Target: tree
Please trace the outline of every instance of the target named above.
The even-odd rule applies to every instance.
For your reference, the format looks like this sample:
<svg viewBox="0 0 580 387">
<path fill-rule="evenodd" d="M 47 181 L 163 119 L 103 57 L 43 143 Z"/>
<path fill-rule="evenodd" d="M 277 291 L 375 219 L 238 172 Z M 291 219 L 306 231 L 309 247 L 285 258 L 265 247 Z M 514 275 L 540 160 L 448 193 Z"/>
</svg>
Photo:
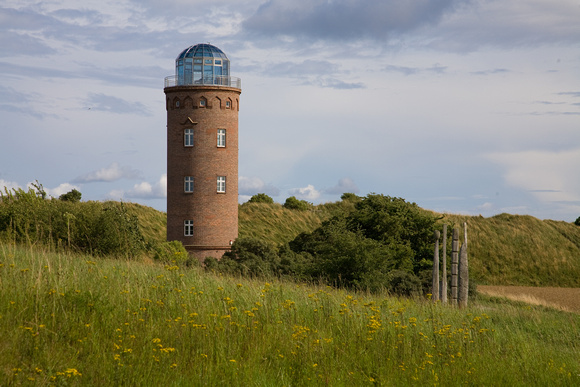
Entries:
<svg viewBox="0 0 580 387">
<path fill-rule="evenodd" d="M 287 198 L 283 206 L 288 209 L 292 209 L 304 211 L 308 210 L 311 205 L 310 203 L 304 200 L 300 200 L 295 197 L 296 196 L 292 196 Z"/>
<path fill-rule="evenodd" d="M 349 218 L 349 229 L 361 229 L 365 236 L 388 245 L 401 244 L 409 246 L 413 253 L 412 260 L 413 270 L 416 274 L 426 266 L 432 258 L 432 237 L 437 219 L 434 215 L 420 208 L 417 204 L 407 202 L 403 199 L 376 194 L 369 194 L 356 204 L 356 210 Z"/>
<path fill-rule="evenodd" d="M 574 225 L 580 226 L 580 217 L 578 217 L 574 223 L 576 224 Z"/>
<path fill-rule="evenodd" d="M 82 196 L 81 192 L 75 189 L 72 189 L 72 190 L 66 193 L 59 196 L 59 200 L 73 202 L 80 202 Z"/>
<path fill-rule="evenodd" d="M 274 203 L 274 200 L 269 196 L 264 193 L 259 193 L 257 194 L 252 196 L 248 201 L 248 203 L 266 203 L 270 204 Z"/>
</svg>

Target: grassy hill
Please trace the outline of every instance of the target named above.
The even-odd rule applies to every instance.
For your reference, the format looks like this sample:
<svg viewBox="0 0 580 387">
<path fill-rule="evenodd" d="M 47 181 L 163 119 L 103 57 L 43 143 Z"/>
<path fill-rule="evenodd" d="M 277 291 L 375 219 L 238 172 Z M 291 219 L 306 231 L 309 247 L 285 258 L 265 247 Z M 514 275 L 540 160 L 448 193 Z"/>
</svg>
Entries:
<svg viewBox="0 0 580 387">
<path fill-rule="evenodd" d="M 383 293 L 370 294 L 320 286 L 277 281 L 268 282 L 217 275 L 195 268 L 188 269 L 123 259 L 94 258 L 86 255 L 50 252 L 39 247 L 21 247 L 0 242 L 0 386 L 88 386 L 119 385 L 168 386 L 207 385 L 260 386 L 285 385 L 299 386 L 420 385 L 580 385 L 580 374 L 578 334 L 580 315 L 493 298 L 479 297 L 466 310 L 435 304 L 423 299 L 398 299 Z"/>
<path fill-rule="evenodd" d="M 456 227 L 460 228 L 465 221 L 468 225 L 468 238 L 471 278 L 480 284 L 499 285 L 580 287 L 580 227 L 568 222 L 548 220 L 542 220 L 529 216 L 502 214 L 487 218 L 476 216 L 441 214 L 442 222 L 449 224 L 449 229 Z M 352 203 L 338 202 L 315 206 L 309 211 L 288 210 L 279 204 L 247 203 L 239 207 L 239 237 L 256 237 L 276 245 L 293 240 L 299 233 L 313 231 L 325 220 L 340 211 L 347 211 L 353 207 Z M 133 204 L 128 207 L 132 213 L 138 215 L 143 233 L 151 240 L 163 241 L 165 237 L 166 219 L 164 214 L 148 207 Z M 449 230 L 449 244 L 452 235 Z"/>
</svg>

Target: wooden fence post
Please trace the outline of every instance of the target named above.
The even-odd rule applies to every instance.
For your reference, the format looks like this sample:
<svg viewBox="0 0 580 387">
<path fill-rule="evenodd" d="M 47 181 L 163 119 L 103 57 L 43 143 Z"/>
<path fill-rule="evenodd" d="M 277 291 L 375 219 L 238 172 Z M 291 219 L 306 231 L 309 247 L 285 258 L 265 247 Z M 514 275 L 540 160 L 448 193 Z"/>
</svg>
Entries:
<svg viewBox="0 0 580 387">
<path fill-rule="evenodd" d="M 434 233 L 435 244 L 433 261 L 432 286 L 432 300 L 435 302 L 439 300 L 439 244 L 440 232 L 437 230 L 435 230 Z"/>
<path fill-rule="evenodd" d="M 446 260 L 447 256 L 446 250 L 447 242 L 447 224 L 444 224 L 443 227 L 442 253 L 441 270 L 441 279 L 440 294 L 440 298 L 442 303 L 447 303 L 447 285 L 448 287 L 447 280 L 447 264 Z"/>
<path fill-rule="evenodd" d="M 459 259 L 459 292 L 458 299 L 459 307 L 467 307 L 468 303 L 469 274 L 468 267 L 468 261 L 467 248 L 468 244 L 467 233 L 467 223 L 464 223 L 464 241 L 461 247 Z"/>
<path fill-rule="evenodd" d="M 451 292 L 452 304 L 455 305 L 457 304 L 458 292 L 458 252 L 459 234 L 457 228 L 453 228 L 452 237 L 451 272 Z"/>
</svg>

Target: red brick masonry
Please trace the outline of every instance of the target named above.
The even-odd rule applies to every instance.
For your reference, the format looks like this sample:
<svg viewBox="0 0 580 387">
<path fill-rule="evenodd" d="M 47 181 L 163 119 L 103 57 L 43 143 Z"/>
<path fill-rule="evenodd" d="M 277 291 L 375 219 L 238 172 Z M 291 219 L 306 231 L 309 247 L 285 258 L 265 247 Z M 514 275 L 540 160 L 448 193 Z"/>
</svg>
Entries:
<svg viewBox="0 0 580 387">
<path fill-rule="evenodd" d="M 238 237 L 238 118 L 240 89 L 227 87 L 204 85 L 165 87 L 167 118 L 167 241 L 180 240 L 191 254 L 201 259 L 210 256 L 220 258 L 223 253 L 230 248 L 230 242 Z M 184 129 L 194 129 L 194 146 L 184 147 Z M 217 147 L 217 129 L 226 129 L 226 147 Z M 193 193 L 184 193 L 184 176 L 193 176 L 194 182 Z M 217 176 L 226 176 L 226 193 L 217 193 Z M 193 220 L 193 236 L 184 236 L 184 220 Z"/>
</svg>

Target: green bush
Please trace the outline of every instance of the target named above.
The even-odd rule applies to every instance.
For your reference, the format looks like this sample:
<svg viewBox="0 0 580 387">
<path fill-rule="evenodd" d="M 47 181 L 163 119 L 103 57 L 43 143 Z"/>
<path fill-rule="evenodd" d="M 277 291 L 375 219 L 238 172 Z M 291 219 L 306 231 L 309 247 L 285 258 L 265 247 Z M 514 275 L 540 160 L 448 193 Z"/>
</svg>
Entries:
<svg viewBox="0 0 580 387">
<path fill-rule="evenodd" d="M 580 217 L 579 217 L 575 220 L 574 224 L 578 226 L 580 226 Z"/>
<path fill-rule="evenodd" d="M 65 201 L 76 202 L 80 202 L 81 200 L 82 194 L 79 190 L 74 189 L 64 194 L 63 194 L 59 196 L 59 200 Z"/>
<path fill-rule="evenodd" d="M 67 200 L 47 199 L 42 185 L 38 184 L 26 191 L 21 189 L 5 190 L 0 196 L 0 239 L 29 244 L 43 244 L 59 248 L 67 248 L 95 255 L 107 255 L 133 257 L 140 253 L 145 247 L 144 237 L 141 233 L 137 217 L 128 213 L 122 203 L 114 202 L 75 202 Z"/>
<path fill-rule="evenodd" d="M 187 251 L 183 245 L 180 241 L 172 241 L 168 242 L 163 242 L 159 244 L 154 247 L 154 259 L 164 263 L 174 263 L 178 265 L 186 263 L 188 261 L 189 255 Z"/>
<path fill-rule="evenodd" d="M 257 194 L 252 196 L 248 201 L 248 203 L 266 203 L 270 204 L 274 203 L 274 200 L 269 196 L 264 193 L 259 193 Z"/>
<path fill-rule="evenodd" d="M 267 277 L 279 274 L 280 260 L 277 250 L 274 246 L 255 238 L 237 238 L 234 242 L 230 251 L 226 252 L 218 263 L 218 270 L 232 274 L 239 274 L 249 276 Z"/>
<path fill-rule="evenodd" d="M 308 210 L 308 209 L 313 205 L 308 202 L 304 200 L 300 200 L 295 197 L 296 196 L 292 196 L 287 198 L 283 206 L 288 209 L 304 211 Z"/>
</svg>

